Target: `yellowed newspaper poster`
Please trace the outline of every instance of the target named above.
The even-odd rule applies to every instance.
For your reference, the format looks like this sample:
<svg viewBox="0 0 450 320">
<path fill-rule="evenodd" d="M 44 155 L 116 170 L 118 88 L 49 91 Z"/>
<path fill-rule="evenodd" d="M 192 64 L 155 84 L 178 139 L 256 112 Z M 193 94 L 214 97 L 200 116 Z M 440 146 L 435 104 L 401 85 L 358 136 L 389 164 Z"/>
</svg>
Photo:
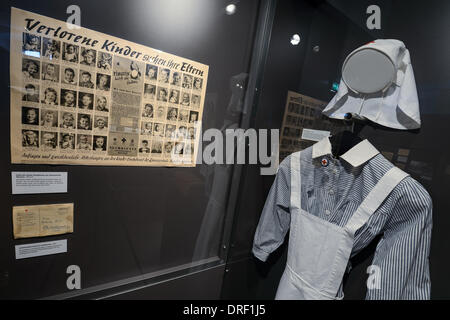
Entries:
<svg viewBox="0 0 450 320">
<path fill-rule="evenodd" d="M 13 207 L 13 231 L 15 239 L 20 238 L 38 237 L 68 233 L 73 232 L 73 212 L 74 206 L 72 202 L 67 204 L 36 205 L 34 206 L 17 206 Z"/>
<path fill-rule="evenodd" d="M 194 61 L 91 30 L 74 26 L 61 21 L 11 7 L 11 44 L 10 48 L 11 100 L 11 163 L 140 166 L 195 166 L 208 74 L 208 66 Z"/>
</svg>

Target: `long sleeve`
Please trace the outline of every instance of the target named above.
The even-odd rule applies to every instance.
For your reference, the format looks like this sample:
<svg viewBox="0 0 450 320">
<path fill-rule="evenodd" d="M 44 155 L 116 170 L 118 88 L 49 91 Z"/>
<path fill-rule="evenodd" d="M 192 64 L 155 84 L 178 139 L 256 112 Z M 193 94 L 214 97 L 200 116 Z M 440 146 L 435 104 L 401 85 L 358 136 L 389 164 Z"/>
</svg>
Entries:
<svg viewBox="0 0 450 320">
<path fill-rule="evenodd" d="M 372 265 L 374 280 L 371 284 L 369 276 L 367 295 L 365 299 L 372 300 L 386 299 L 391 300 L 428 300 L 430 296 L 429 254 L 430 248 L 432 224 L 432 202 L 428 193 L 418 182 L 411 178 L 407 178 L 397 186 L 397 199 L 393 205 L 392 212 L 384 228 L 384 235 L 378 244 Z"/>
<path fill-rule="evenodd" d="M 255 234 L 252 252 L 260 261 L 266 261 L 270 253 L 276 250 L 283 242 L 290 225 L 290 215 L 289 211 L 290 195 L 290 157 L 287 157 L 280 165 L 278 171 L 267 198 Z"/>
</svg>

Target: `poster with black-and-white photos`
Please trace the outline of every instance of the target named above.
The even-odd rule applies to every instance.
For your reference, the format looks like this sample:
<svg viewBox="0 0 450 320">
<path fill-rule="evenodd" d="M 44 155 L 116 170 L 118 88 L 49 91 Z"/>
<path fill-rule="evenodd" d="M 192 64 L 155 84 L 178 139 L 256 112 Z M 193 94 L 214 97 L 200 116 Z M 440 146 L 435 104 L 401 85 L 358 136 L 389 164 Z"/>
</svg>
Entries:
<svg viewBox="0 0 450 320">
<path fill-rule="evenodd" d="M 69 25 L 65 22 L 11 7 L 11 59 L 10 63 L 11 85 L 11 163 L 140 166 L 194 166 L 197 155 L 203 109 L 208 77 L 208 66 L 191 60 L 85 28 Z"/>
</svg>

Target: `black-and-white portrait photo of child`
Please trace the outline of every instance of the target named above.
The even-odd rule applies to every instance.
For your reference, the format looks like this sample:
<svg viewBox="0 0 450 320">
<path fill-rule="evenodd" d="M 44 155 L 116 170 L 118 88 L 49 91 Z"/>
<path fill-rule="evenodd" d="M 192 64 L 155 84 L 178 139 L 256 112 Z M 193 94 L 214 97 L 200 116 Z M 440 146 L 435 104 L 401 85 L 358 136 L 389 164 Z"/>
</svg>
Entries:
<svg viewBox="0 0 450 320">
<path fill-rule="evenodd" d="M 107 112 L 109 112 L 108 103 L 107 97 L 99 95 L 96 95 L 96 108 L 94 108 L 98 111 Z"/>
<path fill-rule="evenodd" d="M 56 89 L 51 87 L 47 87 L 44 91 L 42 97 L 41 103 L 49 105 L 58 105 L 58 93 L 59 89 Z"/>
<path fill-rule="evenodd" d="M 92 80 L 92 73 L 88 71 L 82 70 L 80 70 L 79 85 L 81 87 L 92 89 L 94 88 L 94 84 Z"/>
<path fill-rule="evenodd" d="M 151 135 L 153 131 L 153 126 L 152 122 L 141 122 L 141 134 L 146 135 Z"/>
<path fill-rule="evenodd" d="M 190 97 L 189 93 L 183 92 L 182 95 L 181 101 L 181 105 L 186 106 L 190 106 Z"/>
<path fill-rule="evenodd" d="M 198 108 L 200 107 L 200 96 L 198 95 L 192 94 L 191 104 L 193 106 L 191 107 Z"/>
<path fill-rule="evenodd" d="M 24 88 L 24 95 L 23 93 L 22 99 L 23 101 L 32 102 L 39 102 L 39 85 L 33 84 L 26 84 Z"/>
<path fill-rule="evenodd" d="M 187 127 L 185 126 L 180 126 L 177 131 L 177 138 L 186 138 L 187 134 Z"/>
<path fill-rule="evenodd" d="M 22 63 L 22 71 L 23 79 L 26 81 L 39 80 L 40 70 L 40 62 L 36 60 L 31 59 L 23 58 Z"/>
<path fill-rule="evenodd" d="M 42 65 L 42 75 L 41 79 L 46 81 L 59 82 L 59 73 L 60 75 L 59 69 L 59 65 L 56 64 L 43 62 Z"/>
<path fill-rule="evenodd" d="M 186 89 L 192 89 L 193 76 L 186 74 L 184 74 L 183 77 L 182 87 Z"/>
<path fill-rule="evenodd" d="M 62 73 L 62 77 L 61 82 L 63 84 L 72 85 L 76 85 L 77 83 L 76 78 L 77 80 L 77 70 L 74 69 L 69 67 L 65 67 Z"/>
<path fill-rule="evenodd" d="M 71 133 L 60 133 L 60 149 L 65 150 L 70 149 L 68 150 L 73 150 L 75 147 L 75 134 Z"/>
<path fill-rule="evenodd" d="M 44 37 L 43 39 L 42 48 L 42 56 L 45 58 L 52 60 L 56 60 L 60 58 L 61 42 L 59 41 Z"/>
<path fill-rule="evenodd" d="M 139 153 L 150 153 L 150 148 L 148 147 L 149 143 L 149 141 L 147 140 L 142 140 L 141 143 L 141 147 L 139 149 Z"/>
<path fill-rule="evenodd" d="M 65 89 L 61 89 L 61 98 L 60 105 L 64 107 L 68 107 L 73 108 L 76 106 L 76 96 L 77 92 L 73 90 Z"/>
<path fill-rule="evenodd" d="M 83 47 L 81 47 L 81 51 L 80 64 L 85 66 L 94 67 L 95 67 L 96 63 L 96 50 Z"/>
<path fill-rule="evenodd" d="M 75 114 L 70 112 L 61 112 L 60 127 L 60 128 L 65 129 L 75 129 Z"/>
<path fill-rule="evenodd" d="M 45 150 L 49 150 L 56 149 L 57 145 L 57 133 L 55 132 L 47 132 L 43 131 L 45 132 L 41 132 L 41 148 Z"/>
<path fill-rule="evenodd" d="M 167 120 L 172 121 L 177 121 L 178 115 L 178 109 L 174 107 L 169 107 L 168 109 L 167 116 Z"/>
<path fill-rule="evenodd" d="M 194 139 L 195 137 L 195 131 L 194 127 L 189 127 L 188 130 L 188 138 L 190 139 Z"/>
<path fill-rule="evenodd" d="M 198 121 L 198 117 L 199 113 L 195 111 L 190 111 L 189 123 L 196 123 Z"/>
<path fill-rule="evenodd" d="M 76 63 L 80 60 L 78 60 L 79 50 L 79 46 L 67 43 L 63 43 L 63 49 L 62 58 L 63 60 L 69 62 Z"/>
<path fill-rule="evenodd" d="M 173 150 L 173 142 L 169 141 L 167 141 L 166 143 L 165 141 L 164 148 L 164 153 L 167 154 L 171 154 Z"/>
<path fill-rule="evenodd" d="M 45 109 L 41 111 L 41 123 L 40 123 L 42 127 L 50 128 L 59 126 L 58 125 L 58 111 L 52 110 L 45 110 Z"/>
<path fill-rule="evenodd" d="M 288 112 L 294 112 L 294 109 L 293 111 L 294 107 L 294 104 L 293 103 L 289 103 L 288 108 Z"/>
<path fill-rule="evenodd" d="M 155 99 L 156 91 L 156 86 L 154 85 L 145 83 L 144 86 L 144 99 L 150 100 L 154 100 Z"/>
<path fill-rule="evenodd" d="M 85 114 L 78 114 L 78 122 L 77 129 L 86 130 L 92 130 L 92 122 L 91 115 Z"/>
<path fill-rule="evenodd" d="M 162 141 L 155 141 L 155 139 L 152 143 L 151 153 L 156 154 L 161 154 L 162 152 Z"/>
<path fill-rule="evenodd" d="M 146 80 L 154 81 L 157 79 L 158 67 L 153 65 L 147 64 L 146 67 L 146 71 L 145 76 L 146 74 Z"/>
<path fill-rule="evenodd" d="M 96 115 L 94 119 L 94 126 L 95 130 L 103 132 L 107 132 L 108 130 L 108 118 L 104 116 L 98 116 Z"/>
<path fill-rule="evenodd" d="M 33 56 L 39 58 L 41 54 L 40 55 L 41 49 L 41 37 L 27 33 L 23 33 L 22 35 L 23 43 L 22 49 L 24 54 L 26 55 Z"/>
<path fill-rule="evenodd" d="M 174 154 L 183 154 L 184 152 L 184 143 L 180 142 L 176 142 L 173 150 Z"/>
<path fill-rule="evenodd" d="M 180 122 L 188 122 L 189 120 L 189 111 L 187 110 L 181 109 L 179 113 L 179 117 L 178 118 Z"/>
<path fill-rule="evenodd" d="M 97 90 L 109 91 L 110 90 L 111 76 L 109 75 L 104 74 L 100 73 L 97 73 L 96 86 Z"/>
<path fill-rule="evenodd" d="M 142 116 L 146 118 L 153 118 L 153 115 L 154 109 L 152 104 L 145 104 L 143 110 Z"/>
<path fill-rule="evenodd" d="M 93 108 L 94 94 L 82 92 L 79 92 L 78 95 L 78 107 L 81 109 L 89 110 L 93 110 Z"/>
<path fill-rule="evenodd" d="M 39 146 L 39 131 L 33 130 L 22 130 L 22 146 L 28 148 L 38 148 Z"/>
<path fill-rule="evenodd" d="M 164 68 L 160 68 L 159 71 L 158 79 L 159 83 L 164 84 L 168 84 L 169 82 L 170 73 L 170 69 Z"/>
<path fill-rule="evenodd" d="M 153 136 L 159 137 L 163 137 L 164 135 L 164 124 L 160 123 L 154 123 L 153 134 Z"/>
<path fill-rule="evenodd" d="M 129 75 L 131 79 L 141 81 L 142 72 L 143 65 L 134 61 L 130 61 L 130 63 L 129 67 L 130 73 Z"/>
<path fill-rule="evenodd" d="M 90 135 L 82 134 L 78 134 L 77 137 L 77 143 L 76 148 L 80 150 L 91 150 L 92 146 L 92 136 Z"/>
<path fill-rule="evenodd" d="M 174 138 L 172 139 L 176 138 L 176 127 L 175 125 L 167 124 L 166 127 L 166 132 L 165 137 L 168 138 Z"/>
<path fill-rule="evenodd" d="M 93 150 L 96 151 L 102 151 L 100 152 L 106 151 L 107 141 L 107 137 L 105 136 L 98 136 L 94 135 L 93 140 Z"/>
<path fill-rule="evenodd" d="M 193 88 L 194 90 L 201 91 L 203 82 L 204 81 L 200 78 L 194 77 Z"/>
<path fill-rule="evenodd" d="M 163 102 L 167 102 L 167 97 L 168 93 L 166 88 L 158 87 L 157 92 L 157 100 Z"/>
<path fill-rule="evenodd" d="M 156 110 L 155 117 L 155 118 L 160 119 L 165 119 L 166 114 L 166 110 L 164 106 L 158 106 Z"/>
<path fill-rule="evenodd" d="M 102 52 L 98 51 L 97 67 L 100 69 L 104 71 L 110 71 L 112 67 L 112 56 L 110 53 Z"/>
<path fill-rule="evenodd" d="M 38 125 L 39 123 L 39 110 L 38 108 L 28 107 L 22 107 L 22 124 L 29 125 Z"/>
<path fill-rule="evenodd" d="M 180 91 L 179 90 L 171 89 L 169 98 L 169 102 L 171 103 L 178 104 L 179 102 Z"/>
</svg>

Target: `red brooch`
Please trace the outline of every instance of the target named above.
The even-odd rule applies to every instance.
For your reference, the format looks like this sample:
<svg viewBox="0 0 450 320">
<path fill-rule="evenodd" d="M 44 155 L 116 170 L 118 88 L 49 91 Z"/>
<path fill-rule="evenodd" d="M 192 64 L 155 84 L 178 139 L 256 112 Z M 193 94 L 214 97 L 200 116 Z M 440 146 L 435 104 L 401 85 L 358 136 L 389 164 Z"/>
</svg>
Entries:
<svg viewBox="0 0 450 320">
<path fill-rule="evenodd" d="M 326 167 L 327 165 L 328 167 L 328 160 L 325 158 L 324 157 L 321 161 L 322 166 Z"/>
</svg>

